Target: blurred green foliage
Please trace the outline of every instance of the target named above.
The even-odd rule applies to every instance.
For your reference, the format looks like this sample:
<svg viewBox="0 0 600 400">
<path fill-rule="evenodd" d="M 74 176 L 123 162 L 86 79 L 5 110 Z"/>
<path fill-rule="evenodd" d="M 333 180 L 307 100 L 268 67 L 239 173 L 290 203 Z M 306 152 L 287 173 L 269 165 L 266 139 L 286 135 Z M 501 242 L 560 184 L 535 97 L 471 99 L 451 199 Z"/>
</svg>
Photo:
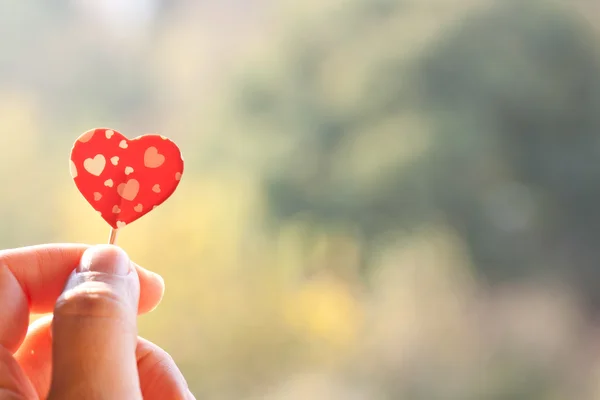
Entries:
<svg viewBox="0 0 600 400">
<path fill-rule="evenodd" d="M 194 393 L 201 399 L 366 399 L 447 400 L 594 399 L 599 395 L 596 314 L 600 305 L 596 242 L 600 236 L 595 208 L 599 200 L 600 55 L 595 5 L 584 1 L 446 0 L 231 1 L 204 3 L 183 1 L 138 2 L 140 7 L 155 4 L 156 13 L 147 21 L 139 9 L 126 14 L 119 2 L 55 2 L 51 5 L 10 2 L 0 4 L 0 157 L 2 247 L 57 241 L 104 242 L 109 228 L 83 200 L 68 177 L 67 160 L 72 140 L 89 128 L 106 125 L 131 136 L 158 131 L 179 143 L 187 163 L 181 187 L 167 203 L 122 232 L 120 243 L 137 262 L 164 275 L 168 290 L 160 307 L 140 320 L 140 332 L 169 351 L 182 368 Z"/>
</svg>

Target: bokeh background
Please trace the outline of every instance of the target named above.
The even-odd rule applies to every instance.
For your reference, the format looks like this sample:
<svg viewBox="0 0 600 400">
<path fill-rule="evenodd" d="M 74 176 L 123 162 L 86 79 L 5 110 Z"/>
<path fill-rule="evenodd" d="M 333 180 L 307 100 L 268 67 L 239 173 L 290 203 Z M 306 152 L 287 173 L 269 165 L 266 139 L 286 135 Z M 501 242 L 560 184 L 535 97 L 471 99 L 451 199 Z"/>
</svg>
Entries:
<svg viewBox="0 0 600 400">
<path fill-rule="evenodd" d="M 470 0 L 115 0 L 33 1 L 0 0 L 0 246 L 5 248 L 50 242 L 105 243 L 109 229 L 75 189 L 67 165 L 72 142 L 85 130 L 109 126 L 131 137 L 146 133 L 164 134 L 179 143 L 187 164 L 182 183 L 172 199 L 122 232 L 119 242 L 137 262 L 162 274 L 168 287 L 161 307 L 140 319 L 141 334 L 168 350 L 180 365 L 199 400 L 583 400 L 600 398 L 600 17 L 598 1 Z"/>
</svg>

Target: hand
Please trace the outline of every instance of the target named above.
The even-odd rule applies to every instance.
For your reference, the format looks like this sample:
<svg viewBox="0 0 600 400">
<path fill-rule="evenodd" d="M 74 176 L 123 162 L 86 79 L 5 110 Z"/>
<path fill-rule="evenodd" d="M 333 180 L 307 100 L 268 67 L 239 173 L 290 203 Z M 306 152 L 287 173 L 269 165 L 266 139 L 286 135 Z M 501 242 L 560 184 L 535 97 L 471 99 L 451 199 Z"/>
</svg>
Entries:
<svg viewBox="0 0 600 400">
<path fill-rule="evenodd" d="M 137 336 L 136 314 L 148 312 L 157 306 L 163 294 L 164 284 L 159 276 L 132 263 L 124 252 L 115 246 L 45 245 L 4 251 L 0 251 L 0 399 L 69 399 L 152 400 L 193 399 L 185 380 L 170 356 L 157 346 Z M 28 328 L 30 312 L 42 314 L 53 312 L 53 316 L 41 318 Z"/>
</svg>

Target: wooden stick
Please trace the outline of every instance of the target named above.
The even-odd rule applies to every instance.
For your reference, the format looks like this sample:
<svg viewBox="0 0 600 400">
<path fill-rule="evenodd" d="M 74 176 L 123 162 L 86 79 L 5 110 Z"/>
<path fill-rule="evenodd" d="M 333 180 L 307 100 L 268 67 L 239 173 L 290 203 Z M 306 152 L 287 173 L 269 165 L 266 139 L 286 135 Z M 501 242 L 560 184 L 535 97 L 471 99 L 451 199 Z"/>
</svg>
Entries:
<svg viewBox="0 0 600 400">
<path fill-rule="evenodd" d="M 113 245 L 115 244 L 117 239 L 118 229 L 111 228 L 109 239 L 109 244 Z"/>
</svg>

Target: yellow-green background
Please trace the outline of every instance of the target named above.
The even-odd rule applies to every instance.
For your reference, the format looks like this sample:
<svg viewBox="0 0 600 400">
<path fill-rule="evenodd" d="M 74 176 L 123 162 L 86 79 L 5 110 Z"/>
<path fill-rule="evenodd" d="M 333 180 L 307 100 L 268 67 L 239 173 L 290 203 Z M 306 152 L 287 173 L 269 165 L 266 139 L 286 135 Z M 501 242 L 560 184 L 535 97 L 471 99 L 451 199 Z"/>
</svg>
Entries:
<svg viewBox="0 0 600 400">
<path fill-rule="evenodd" d="M 600 275 L 597 263 L 600 146 L 599 35 L 600 8 L 592 1 L 462 0 L 171 0 L 35 2 L 5 0 L 0 2 L 0 243 L 3 248 L 51 242 L 105 243 L 109 229 L 78 193 L 69 175 L 68 158 L 72 143 L 84 130 L 107 126 L 132 137 L 146 133 L 160 133 L 179 143 L 187 165 L 180 187 L 167 203 L 121 232 L 118 242 L 136 262 L 163 275 L 167 287 L 161 307 L 140 319 L 141 334 L 168 350 L 179 364 L 198 399 L 339 400 L 586 400 L 600 397 L 600 331 L 596 322 Z"/>
</svg>

